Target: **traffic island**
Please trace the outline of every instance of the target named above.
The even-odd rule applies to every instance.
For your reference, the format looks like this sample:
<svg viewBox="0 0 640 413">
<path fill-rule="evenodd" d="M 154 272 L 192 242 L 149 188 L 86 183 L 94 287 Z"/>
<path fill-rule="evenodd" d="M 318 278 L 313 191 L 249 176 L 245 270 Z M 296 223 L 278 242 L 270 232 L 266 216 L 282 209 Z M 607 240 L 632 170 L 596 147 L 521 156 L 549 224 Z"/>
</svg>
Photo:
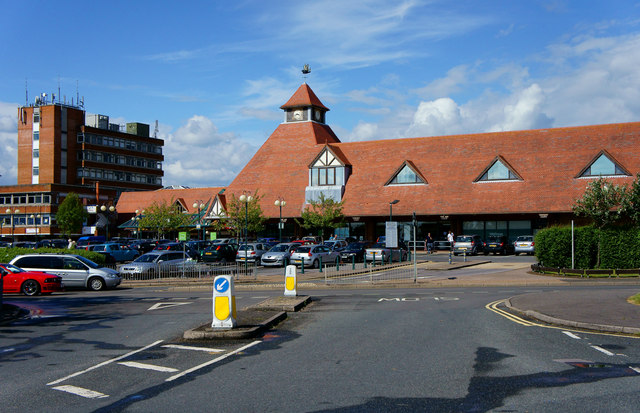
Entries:
<svg viewBox="0 0 640 413">
<path fill-rule="evenodd" d="M 305 307 L 311 300 L 311 296 L 278 296 L 269 298 L 249 308 L 252 308 L 262 310 L 283 311 L 296 312 Z"/>
</svg>

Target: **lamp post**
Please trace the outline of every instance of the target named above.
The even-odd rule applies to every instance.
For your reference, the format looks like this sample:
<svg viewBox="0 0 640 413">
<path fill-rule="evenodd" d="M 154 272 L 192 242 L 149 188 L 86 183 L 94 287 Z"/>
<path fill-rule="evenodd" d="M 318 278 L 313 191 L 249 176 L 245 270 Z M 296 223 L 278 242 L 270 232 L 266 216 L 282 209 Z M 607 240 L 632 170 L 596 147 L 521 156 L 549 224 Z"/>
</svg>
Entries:
<svg viewBox="0 0 640 413">
<path fill-rule="evenodd" d="M 112 205 L 111 204 L 108 208 L 106 205 L 102 205 L 100 208 L 100 209 L 102 212 L 106 212 L 108 209 L 109 213 L 110 213 L 114 212 L 116 208 Z M 110 222 L 109 215 L 106 215 L 107 219 L 106 227 L 106 239 L 108 242 L 109 238 L 109 228 Z"/>
<path fill-rule="evenodd" d="M 279 207 L 279 220 L 278 224 L 279 232 L 279 241 L 282 242 L 282 231 L 284 224 L 282 220 L 282 207 L 286 206 L 286 201 L 281 197 L 277 197 L 279 198 L 275 201 L 275 205 Z"/>
<path fill-rule="evenodd" d="M 33 221 L 35 226 L 36 232 L 35 239 L 36 237 L 36 243 L 38 240 L 38 221 L 41 217 L 41 215 L 39 214 L 31 214 L 30 217 Z"/>
<path fill-rule="evenodd" d="M 200 216 L 201 211 L 204 209 L 205 205 L 202 200 L 198 200 L 192 205 L 194 209 L 197 209 L 198 213 L 198 225 L 197 230 L 198 236 L 198 240 L 200 240 L 200 228 L 202 225 L 202 219 Z"/>
<path fill-rule="evenodd" d="M 145 212 L 144 210 L 140 211 L 139 209 L 136 209 L 135 212 L 136 215 L 134 219 L 136 223 L 137 238 L 139 239 L 141 238 L 140 234 L 141 232 L 140 225 L 140 221 Z"/>
<path fill-rule="evenodd" d="M 245 204 L 245 223 L 244 232 L 245 246 L 244 250 L 245 254 L 245 275 L 248 270 L 248 255 L 247 251 L 248 235 L 248 205 L 254 198 L 250 195 L 243 194 L 239 196 L 239 201 Z"/>
<path fill-rule="evenodd" d="M 15 242 L 15 237 L 14 233 L 15 229 L 15 214 L 17 214 L 21 211 L 18 209 L 12 210 L 9 208 L 8 207 L 5 211 L 6 213 L 11 215 L 11 220 L 12 230 L 11 235 L 12 233 L 12 247 Z"/>
<path fill-rule="evenodd" d="M 398 203 L 400 201 L 398 200 L 397 199 L 390 202 L 389 201 L 390 211 L 390 218 L 389 220 L 390 222 L 393 221 L 392 216 L 392 207 L 393 205 Z"/>
</svg>

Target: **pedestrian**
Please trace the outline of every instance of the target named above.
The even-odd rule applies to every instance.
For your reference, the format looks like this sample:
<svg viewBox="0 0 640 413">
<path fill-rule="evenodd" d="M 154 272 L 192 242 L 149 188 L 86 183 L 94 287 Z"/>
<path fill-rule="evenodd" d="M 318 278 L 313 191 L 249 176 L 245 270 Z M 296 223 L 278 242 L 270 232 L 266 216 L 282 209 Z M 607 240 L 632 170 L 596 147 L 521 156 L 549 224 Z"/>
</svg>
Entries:
<svg viewBox="0 0 640 413">
<path fill-rule="evenodd" d="M 68 240 L 68 244 L 67 248 L 70 249 L 75 249 L 76 245 L 76 242 L 70 238 Z"/>
<path fill-rule="evenodd" d="M 454 235 L 452 231 L 450 229 L 447 235 L 447 240 L 449 241 L 450 245 L 450 249 L 453 250 L 454 248 Z"/>
<path fill-rule="evenodd" d="M 425 249 L 426 249 L 428 254 L 431 254 L 433 250 L 433 238 L 432 238 L 430 233 L 428 233 L 426 237 L 425 244 Z"/>
</svg>

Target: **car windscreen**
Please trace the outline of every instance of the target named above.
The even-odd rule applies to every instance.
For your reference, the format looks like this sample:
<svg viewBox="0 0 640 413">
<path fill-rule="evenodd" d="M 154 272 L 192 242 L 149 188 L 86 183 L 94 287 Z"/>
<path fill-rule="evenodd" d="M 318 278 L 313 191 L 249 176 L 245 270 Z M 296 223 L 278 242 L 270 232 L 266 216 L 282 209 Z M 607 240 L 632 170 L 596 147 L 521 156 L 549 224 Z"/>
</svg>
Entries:
<svg viewBox="0 0 640 413">
<path fill-rule="evenodd" d="M 386 246 L 384 242 L 380 242 L 375 244 L 371 247 L 374 248 L 386 248 Z"/>
<path fill-rule="evenodd" d="M 158 255 L 156 254 L 143 254 L 133 261 L 134 262 L 155 262 L 155 261 L 158 257 Z"/>
<path fill-rule="evenodd" d="M 291 245 L 283 244 L 279 244 L 277 245 L 276 245 L 269 250 L 269 252 L 286 252 L 289 250 L 290 246 Z"/>
<path fill-rule="evenodd" d="M 241 245 L 239 248 L 240 251 L 252 251 L 254 250 L 254 246 L 252 245 Z"/>
<path fill-rule="evenodd" d="M 97 269 L 95 268 L 100 268 L 100 265 L 86 258 L 81 256 L 77 256 L 78 259 L 91 268 Z"/>
<path fill-rule="evenodd" d="M 468 236 L 457 236 L 455 240 L 455 242 L 470 242 L 472 241 L 472 237 Z"/>
<path fill-rule="evenodd" d="M 294 251 L 297 253 L 308 253 L 310 251 L 311 247 L 310 247 L 303 246 L 298 248 Z"/>
<path fill-rule="evenodd" d="M 15 266 L 11 264 L 3 264 L 3 267 L 7 270 L 13 273 L 17 273 L 26 272 L 20 268 Z"/>
<path fill-rule="evenodd" d="M 346 250 L 351 251 L 358 251 L 362 249 L 365 245 L 364 243 L 350 243 L 346 248 Z"/>
<path fill-rule="evenodd" d="M 531 236 L 519 236 L 516 241 L 533 241 L 533 237 Z"/>
</svg>

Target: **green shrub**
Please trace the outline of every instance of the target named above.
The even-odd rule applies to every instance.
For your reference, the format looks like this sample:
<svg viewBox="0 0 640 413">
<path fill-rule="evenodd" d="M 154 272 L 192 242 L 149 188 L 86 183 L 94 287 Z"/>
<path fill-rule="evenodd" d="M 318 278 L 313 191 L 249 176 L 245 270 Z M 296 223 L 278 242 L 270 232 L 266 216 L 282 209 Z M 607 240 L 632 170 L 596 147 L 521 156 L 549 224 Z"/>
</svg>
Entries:
<svg viewBox="0 0 640 413">
<path fill-rule="evenodd" d="M 602 231 L 601 248 L 601 268 L 640 268 L 640 231 L 635 228 L 610 228 Z"/>
<path fill-rule="evenodd" d="M 99 253 L 82 249 L 76 249 L 72 250 L 66 249 L 42 248 L 37 249 L 21 248 L 0 248 L 0 262 L 4 263 L 8 263 L 15 257 L 19 255 L 43 253 L 51 253 L 74 254 L 82 256 L 103 266 L 105 262 L 105 256 Z"/>
</svg>

